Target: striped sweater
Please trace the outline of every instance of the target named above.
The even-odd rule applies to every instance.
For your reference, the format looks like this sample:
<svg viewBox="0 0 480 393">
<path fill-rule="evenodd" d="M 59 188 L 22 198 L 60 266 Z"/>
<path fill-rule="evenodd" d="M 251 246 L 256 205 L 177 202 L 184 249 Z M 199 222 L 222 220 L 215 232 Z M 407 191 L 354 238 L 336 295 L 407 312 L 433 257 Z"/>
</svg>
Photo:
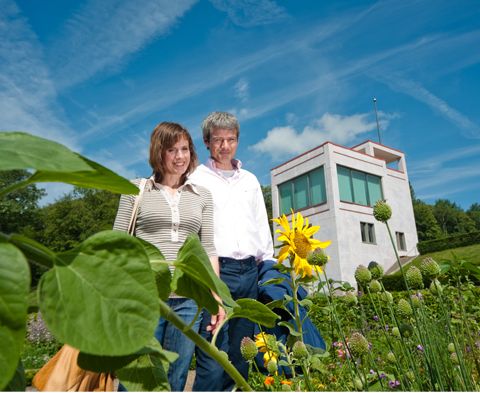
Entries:
<svg viewBox="0 0 480 393">
<path fill-rule="evenodd" d="M 211 194 L 206 188 L 192 184 L 188 182 L 178 190 L 174 198 L 162 185 L 148 181 L 146 188 L 139 205 L 135 231 L 135 236 L 151 243 L 157 247 L 168 261 L 172 261 L 176 259 L 178 251 L 188 236 L 193 233 L 197 233 L 205 250 L 209 257 L 217 255 L 214 244 L 213 213 L 213 200 Z M 113 229 L 127 231 L 135 199 L 135 195 L 122 195 Z M 141 179 L 137 179 L 132 182 L 138 186 Z"/>
</svg>

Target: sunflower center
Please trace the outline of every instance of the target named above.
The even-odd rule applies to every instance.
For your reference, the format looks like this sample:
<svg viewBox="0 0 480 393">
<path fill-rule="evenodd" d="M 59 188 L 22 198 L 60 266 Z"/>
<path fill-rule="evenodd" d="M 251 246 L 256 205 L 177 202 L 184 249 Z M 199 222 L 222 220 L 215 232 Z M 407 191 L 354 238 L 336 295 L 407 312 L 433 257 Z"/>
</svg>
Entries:
<svg viewBox="0 0 480 393">
<path fill-rule="evenodd" d="M 308 254 L 311 250 L 311 246 L 308 239 L 304 234 L 297 231 L 296 231 L 294 239 L 294 243 L 296 250 L 296 254 L 302 258 L 306 258 Z"/>
</svg>

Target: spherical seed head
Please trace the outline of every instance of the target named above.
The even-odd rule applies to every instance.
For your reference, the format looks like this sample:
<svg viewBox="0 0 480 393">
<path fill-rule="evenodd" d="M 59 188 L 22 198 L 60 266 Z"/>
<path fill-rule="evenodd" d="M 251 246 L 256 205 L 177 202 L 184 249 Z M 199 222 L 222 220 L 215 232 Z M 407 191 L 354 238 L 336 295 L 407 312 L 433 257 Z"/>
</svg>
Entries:
<svg viewBox="0 0 480 393">
<path fill-rule="evenodd" d="M 424 276 L 428 278 L 436 278 L 440 273 L 440 267 L 436 261 L 432 258 L 428 257 L 423 259 L 420 265 L 420 269 L 423 275 Z"/>
<path fill-rule="evenodd" d="M 402 323 L 399 328 L 400 332 L 403 337 L 411 337 L 413 334 L 413 328 L 410 324 Z"/>
<path fill-rule="evenodd" d="M 368 269 L 368 268 L 363 265 L 359 265 L 355 271 L 354 276 L 356 280 L 361 286 L 365 286 L 366 285 L 371 281 L 372 277 L 371 273 Z"/>
<path fill-rule="evenodd" d="M 413 315 L 413 311 L 408 301 L 404 299 L 400 299 L 397 304 L 397 311 L 400 316 L 404 318 L 408 318 L 412 316 Z"/>
<path fill-rule="evenodd" d="M 398 327 L 393 327 L 392 329 L 392 333 L 396 338 L 400 338 L 401 336 L 400 331 Z"/>
<path fill-rule="evenodd" d="M 454 343 L 449 343 L 447 347 L 447 348 L 450 353 L 454 353 L 455 351 L 455 347 Z"/>
<path fill-rule="evenodd" d="M 307 358 L 309 353 L 308 352 L 307 348 L 303 342 L 299 341 L 298 341 L 296 342 L 295 342 L 292 348 L 293 357 L 299 360 Z"/>
<path fill-rule="evenodd" d="M 325 254 L 321 248 L 317 248 L 311 252 L 307 255 L 307 260 L 310 265 L 323 266 L 327 263 L 329 259 L 328 255 Z"/>
<path fill-rule="evenodd" d="M 369 286 L 370 292 L 375 293 L 380 292 L 382 288 L 380 282 L 377 280 L 375 279 L 371 281 Z"/>
<path fill-rule="evenodd" d="M 434 295 L 438 295 L 442 294 L 443 290 L 442 286 L 438 280 L 439 279 L 433 279 L 431 283 L 429 289 L 433 296 Z"/>
<path fill-rule="evenodd" d="M 368 353 L 369 349 L 369 345 L 367 340 L 366 339 L 361 333 L 356 332 L 351 335 L 351 336 L 348 342 L 348 347 L 353 356 L 359 357 Z"/>
<path fill-rule="evenodd" d="M 382 293 L 381 294 L 381 300 L 386 303 L 388 304 L 392 304 L 393 302 L 393 296 L 390 292 L 386 291 Z"/>
<path fill-rule="evenodd" d="M 393 363 L 397 362 L 396 361 L 396 357 L 394 353 L 392 352 L 388 352 L 386 356 L 388 362 Z"/>
<path fill-rule="evenodd" d="M 459 362 L 459 361 L 457 353 L 454 352 L 450 354 L 450 358 L 453 364 L 457 364 L 458 366 Z"/>
<path fill-rule="evenodd" d="M 358 299 L 356 295 L 352 292 L 347 292 L 344 297 L 344 299 L 347 305 L 355 305 L 358 303 Z"/>
<path fill-rule="evenodd" d="M 413 371 L 407 371 L 405 375 L 407 379 L 411 382 L 413 382 L 415 379 L 415 375 Z"/>
<path fill-rule="evenodd" d="M 257 354 L 258 353 L 258 349 L 253 340 L 249 337 L 244 337 L 241 341 L 240 348 L 241 354 L 243 358 L 247 361 L 253 360 Z"/>
<path fill-rule="evenodd" d="M 391 207 L 384 201 L 380 200 L 375 203 L 375 204 L 373 208 L 373 212 L 374 218 L 378 221 L 382 222 L 386 222 L 391 218 L 392 212 Z"/>
<path fill-rule="evenodd" d="M 373 279 L 380 279 L 383 275 L 384 271 L 383 267 L 376 262 L 375 261 L 371 261 L 368 266 L 368 268 L 370 271 Z"/>
<path fill-rule="evenodd" d="M 419 308 L 421 303 L 421 297 L 416 294 L 412 294 L 411 296 L 412 304 L 415 308 Z"/>
<path fill-rule="evenodd" d="M 405 275 L 405 280 L 406 278 L 407 283 L 411 289 L 423 289 L 424 285 L 423 282 L 423 278 L 420 269 L 415 266 L 411 266 L 407 271 Z"/>
<path fill-rule="evenodd" d="M 282 384 L 282 391 L 291 391 L 291 389 L 290 385 L 286 384 Z"/>
<path fill-rule="evenodd" d="M 268 362 L 266 367 L 269 374 L 273 374 L 278 371 L 277 361 L 272 359 Z"/>
</svg>

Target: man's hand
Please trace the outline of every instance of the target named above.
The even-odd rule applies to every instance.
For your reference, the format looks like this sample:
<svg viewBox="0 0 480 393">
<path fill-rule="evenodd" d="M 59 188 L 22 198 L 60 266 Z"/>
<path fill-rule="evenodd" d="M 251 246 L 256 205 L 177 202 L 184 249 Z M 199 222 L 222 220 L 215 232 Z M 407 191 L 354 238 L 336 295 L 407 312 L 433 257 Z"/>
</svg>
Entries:
<svg viewBox="0 0 480 393">
<path fill-rule="evenodd" d="M 206 328 L 206 330 L 215 334 L 217 330 L 222 324 L 225 319 L 225 310 L 219 304 L 219 310 L 217 314 L 215 315 L 211 315 L 211 318 L 210 323 Z"/>
</svg>

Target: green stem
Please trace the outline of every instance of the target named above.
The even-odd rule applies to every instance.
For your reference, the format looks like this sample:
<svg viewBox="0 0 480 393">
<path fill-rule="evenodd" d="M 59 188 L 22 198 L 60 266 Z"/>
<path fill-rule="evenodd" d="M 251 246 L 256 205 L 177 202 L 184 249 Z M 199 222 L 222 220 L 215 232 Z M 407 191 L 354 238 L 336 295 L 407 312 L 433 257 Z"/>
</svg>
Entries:
<svg viewBox="0 0 480 393">
<path fill-rule="evenodd" d="M 232 364 L 225 353 L 220 351 L 214 346 L 190 328 L 185 323 L 166 303 L 159 299 L 159 303 L 161 314 L 162 316 L 174 325 L 186 336 L 191 340 L 202 350 L 210 356 L 222 366 L 222 367 L 230 376 L 235 382 L 238 387 L 243 391 L 253 391 L 253 390 L 244 378 Z"/>
<path fill-rule="evenodd" d="M 295 274 L 293 270 L 290 273 L 293 286 L 292 287 L 293 296 L 294 308 L 294 315 L 297 327 L 298 332 L 300 335 L 300 339 L 303 343 L 303 333 L 302 324 L 300 318 L 299 304 L 297 291 L 298 293 L 298 283 L 296 280 Z"/>
</svg>

